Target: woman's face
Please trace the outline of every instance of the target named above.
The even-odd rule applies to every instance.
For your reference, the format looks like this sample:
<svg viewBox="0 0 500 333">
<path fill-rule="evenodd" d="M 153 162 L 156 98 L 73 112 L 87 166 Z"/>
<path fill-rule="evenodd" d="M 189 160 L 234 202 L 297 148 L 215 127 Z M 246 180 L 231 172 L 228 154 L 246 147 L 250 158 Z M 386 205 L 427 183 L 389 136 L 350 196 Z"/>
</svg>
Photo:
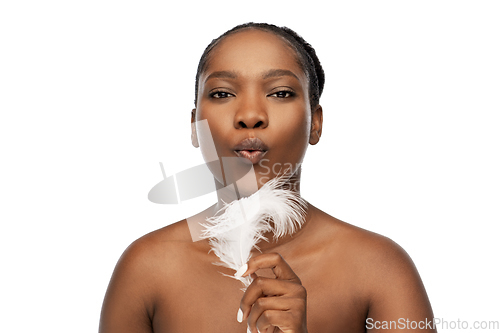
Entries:
<svg viewBox="0 0 500 333">
<path fill-rule="evenodd" d="M 303 160 L 308 144 L 316 144 L 321 134 L 322 111 L 319 105 L 311 118 L 307 77 L 299 65 L 295 51 L 280 38 L 271 33 L 259 30 L 251 29 L 238 32 L 223 39 L 212 51 L 206 70 L 200 75 L 197 100 L 197 107 L 194 111 L 192 122 L 207 119 L 218 157 L 244 157 L 244 162 L 253 164 L 259 188 L 268 180 L 290 168 L 294 174 Z M 198 135 L 202 153 L 206 156 L 204 140 Z M 193 144 L 197 146 L 195 137 Z"/>
</svg>

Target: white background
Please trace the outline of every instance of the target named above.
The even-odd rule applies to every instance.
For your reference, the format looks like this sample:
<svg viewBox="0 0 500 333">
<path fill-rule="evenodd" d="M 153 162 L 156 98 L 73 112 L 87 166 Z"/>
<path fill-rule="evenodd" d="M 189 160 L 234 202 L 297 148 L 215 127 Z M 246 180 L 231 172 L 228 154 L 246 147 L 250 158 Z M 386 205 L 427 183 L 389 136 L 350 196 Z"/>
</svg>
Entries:
<svg viewBox="0 0 500 333">
<path fill-rule="evenodd" d="M 101 304 L 115 263 L 125 248 L 139 236 L 189 216 L 209 205 L 213 197 L 195 199 L 178 206 L 157 205 L 147 201 L 147 193 L 162 177 L 159 162 L 163 162 L 168 175 L 202 163 L 200 152 L 190 145 L 190 111 L 193 107 L 196 66 L 205 46 L 214 38 L 235 25 L 249 21 L 266 22 L 292 27 L 315 47 L 327 75 L 323 99 L 324 127 L 321 143 L 308 149 L 303 172 L 303 197 L 340 220 L 389 236 L 407 250 L 418 268 L 432 303 L 435 316 L 448 321 L 500 320 L 499 291 L 500 156 L 499 152 L 500 72 L 500 2 L 492 1 L 334 1 L 329 5 L 315 1 L 293 2 L 212 2 L 173 4 L 163 1 L 100 1 L 3 1 L 0 7 L 0 147 L 1 294 L 0 332 L 97 332 Z"/>
</svg>

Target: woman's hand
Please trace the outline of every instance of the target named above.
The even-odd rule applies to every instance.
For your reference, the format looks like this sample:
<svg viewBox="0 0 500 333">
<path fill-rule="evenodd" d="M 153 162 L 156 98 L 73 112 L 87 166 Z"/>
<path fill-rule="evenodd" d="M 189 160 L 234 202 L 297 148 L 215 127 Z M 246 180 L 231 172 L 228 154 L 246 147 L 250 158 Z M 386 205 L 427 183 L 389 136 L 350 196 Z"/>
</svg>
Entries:
<svg viewBox="0 0 500 333">
<path fill-rule="evenodd" d="M 242 298 L 240 305 L 240 309 L 243 314 L 243 318 L 240 313 L 237 319 L 247 320 L 249 331 L 253 333 L 272 333 L 276 332 L 293 333 L 307 333 L 306 316 L 306 300 L 307 296 L 305 288 L 303 287 L 299 278 L 285 261 L 279 253 L 270 253 L 268 254 L 262 254 L 251 259 L 247 262 L 248 268 L 241 276 L 246 276 L 251 275 L 254 280 L 248 288 Z M 256 271 L 264 268 L 271 268 L 276 276 L 275 280 L 272 278 L 258 277 L 255 273 Z"/>
</svg>

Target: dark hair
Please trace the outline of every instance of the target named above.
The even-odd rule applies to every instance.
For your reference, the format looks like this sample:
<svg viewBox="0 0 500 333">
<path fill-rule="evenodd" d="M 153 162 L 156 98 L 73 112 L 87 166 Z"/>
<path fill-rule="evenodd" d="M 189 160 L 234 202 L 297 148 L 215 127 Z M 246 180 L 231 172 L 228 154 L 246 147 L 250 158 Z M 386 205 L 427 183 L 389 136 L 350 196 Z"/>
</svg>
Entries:
<svg viewBox="0 0 500 333">
<path fill-rule="evenodd" d="M 286 27 L 280 27 L 270 24 L 249 22 L 235 27 L 229 30 L 214 40 L 207 46 L 202 55 L 198 66 L 195 83 L 195 105 L 197 104 L 198 86 L 200 74 L 206 69 L 211 52 L 221 40 L 230 35 L 244 29 L 258 29 L 270 32 L 285 39 L 296 52 L 298 57 L 299 64 L 308 78 L 309 84 L 309 98 L 312 111 L 319 103 L 319 99 L 323 90 L 325 79 L 324 71 L 313 47 L 294 31 Z"/>
</svg>

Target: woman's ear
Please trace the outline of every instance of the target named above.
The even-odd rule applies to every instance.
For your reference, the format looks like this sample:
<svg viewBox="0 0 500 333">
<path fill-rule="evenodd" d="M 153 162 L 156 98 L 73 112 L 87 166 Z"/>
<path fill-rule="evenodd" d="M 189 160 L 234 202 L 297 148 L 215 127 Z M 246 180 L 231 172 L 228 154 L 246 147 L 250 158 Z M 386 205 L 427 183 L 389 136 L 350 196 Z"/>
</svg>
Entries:
<svg viewBox="0 0 500 333">
<path fill-rule="evenodd" d="M 311 129 L 309 138 L 309 142 L 312 146 L 318 143 L 320 139 L 322 131 L 322 125 L 323 119 L 322 112 L 322 108 L 319 104 L 312 113 Z"/>
<path fill-rule="evenodd" d="M 191 137 L 192 145 L 196 148 L 200 147 L 199 146 L 195 123 L 196 123 L 196 109 L 193 109 L 191 113 Z"/>
</svg>

